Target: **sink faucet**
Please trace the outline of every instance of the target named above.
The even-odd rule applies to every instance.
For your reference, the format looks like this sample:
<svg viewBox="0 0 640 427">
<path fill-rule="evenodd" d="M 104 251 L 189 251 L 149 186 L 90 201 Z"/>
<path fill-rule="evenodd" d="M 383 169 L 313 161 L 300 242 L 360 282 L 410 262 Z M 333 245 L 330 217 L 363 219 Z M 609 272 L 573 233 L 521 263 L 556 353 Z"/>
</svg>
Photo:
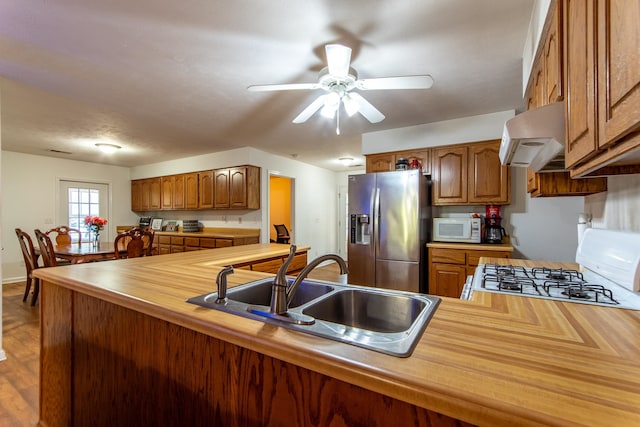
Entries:
<svg viewBox="0 0 640 427">
<path fill-rule="evenodd" d="M 217 289 L 217 298 L 214 302 L 218 304 L 226 303 L 227 283 L 227 276 L 234 273 L 234 268 L 230 265 L 224 267 L 217 275 L 216 279 Z"/>
<path fill-rule="evenodd" d="M 272 287 L 272 291 L 270 307 L 270 312 L 273 314 L 284 315 L 287 311 L 288 307 L 292 300 L 299 285 L 308 275 L 311 271 L 321 263 L 325 261 L 332 260 L 336 262 L 340 267 L 340 273 L 344 274 L 348 273 L 348 268 L 344 259 L 337 255 L 333 254 L 327 254 L 316 258 L 306 265 L 300 272 L 293 282 L 289 285 L 286 275 L 287 270 L 294 257 L 296 250 L 296 245 L 290 245 L 290 253 L 287 259 L 279 269 L 274 280 Z"/>
</svg>

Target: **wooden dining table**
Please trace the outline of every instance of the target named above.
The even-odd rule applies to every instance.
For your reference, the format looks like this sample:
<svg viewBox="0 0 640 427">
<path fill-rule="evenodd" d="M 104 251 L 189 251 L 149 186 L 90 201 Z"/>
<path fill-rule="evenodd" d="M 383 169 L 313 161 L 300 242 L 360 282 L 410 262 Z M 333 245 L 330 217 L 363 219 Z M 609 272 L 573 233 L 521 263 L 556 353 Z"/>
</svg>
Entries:
<svg viewBox="0 0 640 427">
<path fill-rule="evenodd" d="M 82 243 L 73 243 L 69 245 L 54 245 L 54 252 L 57 258 L 67 260 L 74 264 L 98 261 L 112 260 L 115 259 L 115 250 L 113 241 L 109 242 L 100 241 L 96 247 L 92 242 Z M 123 246 L 119 252 L 126 252 L 126 248 Z M 38 247 L 35 251 L 37 255 L 41 254 Z"/>
</svg>

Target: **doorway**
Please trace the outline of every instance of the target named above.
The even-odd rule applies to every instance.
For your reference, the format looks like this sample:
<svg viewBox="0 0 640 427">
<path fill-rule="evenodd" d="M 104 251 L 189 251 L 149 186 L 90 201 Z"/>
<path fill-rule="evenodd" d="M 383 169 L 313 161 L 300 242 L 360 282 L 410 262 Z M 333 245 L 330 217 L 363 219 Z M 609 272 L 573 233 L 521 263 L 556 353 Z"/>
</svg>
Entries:
<svg viewBox="0 0 640 427">
<path fill-rule="evenodd" d="M 294 244 L 294 233 L 293 220 L 294 213 L 292 209 L 294 205 L 293 195 L 294 193 L 294 179 L 277 175 L 269 174 L 269 234 L 271 242 L 275 242 L 277 237 L 274 224 L 284 224 L 289 232 L 290 236 L 290 243 Z"/>
</svg>

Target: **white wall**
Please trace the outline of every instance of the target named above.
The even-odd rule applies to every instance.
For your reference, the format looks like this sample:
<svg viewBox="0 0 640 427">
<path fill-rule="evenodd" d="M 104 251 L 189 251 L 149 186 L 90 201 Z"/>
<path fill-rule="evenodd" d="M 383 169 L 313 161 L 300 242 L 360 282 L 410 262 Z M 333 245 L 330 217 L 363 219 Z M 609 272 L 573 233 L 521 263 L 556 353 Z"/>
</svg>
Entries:
<svg viewBox="0 0 640 427">
<path fill-rule="evenodd" d="M 290 232 L 293 244 L 312 246 L 309 255 L 310 259 L 326 253 L 337 251 L 337 176 L 334 172 L 313 166 L 288 158 L 271 154 L 252 148 L 246 147 L 219 153 L 213 153 L 176 160 L 131 168 L 131 179 L 135 179 L 238 165 L 249 164 L 261 167 L 261 209 L 256 211 L 212 211 L 205 213 L 199 211 L 166 213 L 157 213 L 164 218 L 185 219 L 189 215 L 194 219 L 198 219 L 207 227 L 261 228 L 261 242 L 269 242 L 270 222 L 268 208 L 268 197 L 269 173 L 276 174 L 294 179 L 294 214 Z"/>
<path fill-rule="evenodd" d="M 1 178 L 4 183 L 2 190 L 1 222 L 3 253 L 2 266 L 3 284 L 24 278 L 25 270 L 21 252 L 14 228 L 20 228 L 32 235 L 35 228 L 49 229 L 54 226 L 66 223 L 66 219 L 56 218 L 59 201 L 58 183 L 60 179 L 94 182 L 110 183 L 110 211 L 108 215 L 111 233 L 115 235 L 115 225 L 136 223 L 137 217 L 130 209 L 130 184 L 129 169 L 125 168 L 70 160 L 3 151 L 1 160 L 2 170 Z M 52 219 L 52 223 L 46 223 L 45 219 Z"/>
<path fill-rule="evenodd" d="M 507 120 L 515 116 L 515 110 L 509 110 L 500 112 L 455 119 L 408 127 L 363 134 L 362 150 L 364 154 L 369 154 L 385 152 L 446 145 L 469 142 L 496 139 L 501 139 L 504 125 Z"/>
<path fill-rule="evenodd" d="M 515 250 L 514 256 L 519 258 L 574 262 L 577 245 L 577 215 L 584 210 L 584 197 L 531 198 L 526 191 L 526 170 L 522 168 L 512 168 L 512 204 L 502 208 L 503 225 L 510 236 Z M 445 145 L 502 138 L 504 122 L 515 115 L 514 111 L 501 112 L 373 133 L 363 135 L 363 152 L 369 154 L 380 152 Z M 466 206 L 462 207 L 434 207 L 434 216 L 457 212 L 485 212 L 485 206 Z M 388 148 L 391 141 L 394 148 Z"/>
<path fill-rule="evenodd" d="M 603 228 L 607 229 L 640 232 L 640 174 L 627 175 L 608 176 L 608 191 L 604 193 L 599 193 L 585 197 L 584 211 L 592 216 L 592 226 L 595 228 Z"/>
</svg>

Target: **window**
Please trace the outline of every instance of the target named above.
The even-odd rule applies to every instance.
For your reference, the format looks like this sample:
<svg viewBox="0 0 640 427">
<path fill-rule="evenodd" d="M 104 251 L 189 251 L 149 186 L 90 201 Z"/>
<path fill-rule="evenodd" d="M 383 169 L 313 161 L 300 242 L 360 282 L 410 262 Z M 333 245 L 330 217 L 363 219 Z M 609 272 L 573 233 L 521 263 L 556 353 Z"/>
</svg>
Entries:
<svg viewBox="0 0 640 427">
<path fill-rule="evenodd" d="M 104 218 L 108 218 L 109 212 L 109 207 L 108 203 L 109 195 L 109 188 L 108 184 L 69 181 L 61 180 L 60 184 L 59 225 L 67 225 L 72 228 L 78 229 L 82 234 L 82 241 L 86 242 L 90 240 L 88 230 L 84 223 L 84 219 L 87 215 L 100 216 Z M 103 231 L 105 236 L 110 236 L 108 228 L 110 224 L 107 225 Z"/>
<path fill-rule="evenodd" d="M 100 216 L 100 191 L 96 189 L 75 187 L 68 187 L 68 221 L 69 227 L 81 230 L 83 241 L 89 241 L 89 234 L 84 224 L 84 219 L 87 215 L 96 216 Z"/>
</svg>

